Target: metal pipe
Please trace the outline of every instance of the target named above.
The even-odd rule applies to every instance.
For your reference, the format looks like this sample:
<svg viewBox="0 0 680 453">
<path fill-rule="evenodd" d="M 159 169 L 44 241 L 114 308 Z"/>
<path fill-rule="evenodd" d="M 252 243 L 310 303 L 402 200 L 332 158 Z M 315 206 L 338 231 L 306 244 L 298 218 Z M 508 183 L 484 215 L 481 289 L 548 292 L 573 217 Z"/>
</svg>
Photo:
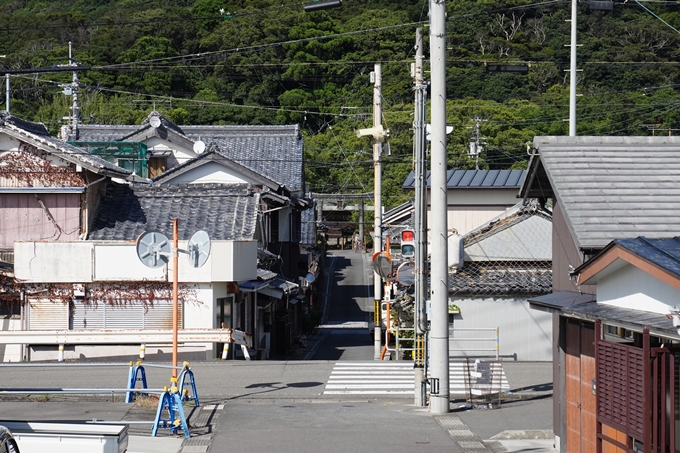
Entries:
<svg viewBox="0 0 680 453">
<path fill-rule="evenodd" d="M 32 363 L 7 362 L 5 363 L 0 363 L 0 368 L 5 367 L 83 367 L 114 367 L 123 366 L 127 367 L 131 366 L 129 362 L 93 363 L 74 363 L 70 362 Z M 152 367 L 159 368 L 169 368 L 184 369 L 184 367 L 179 366 L 175 367 L 168 365 L 145 363 L 142 366 L 146 368 Z"/>
<path fill-rule="evenodd" d="M 155 389 L 133 388 L 126 389 L 106 388 L 35 388 L 29 389 L 9 388 L 7 389 L 0 389 L 0 394 L 4 395 L 9 394 L 35 394 L 39 393 L 44 394 L 93 394 L 116 393 L 128 393 L 132 392 L 139 393 L 151 393 L 160 394 L 165 393 L 168 389 Z"/>
</svg>

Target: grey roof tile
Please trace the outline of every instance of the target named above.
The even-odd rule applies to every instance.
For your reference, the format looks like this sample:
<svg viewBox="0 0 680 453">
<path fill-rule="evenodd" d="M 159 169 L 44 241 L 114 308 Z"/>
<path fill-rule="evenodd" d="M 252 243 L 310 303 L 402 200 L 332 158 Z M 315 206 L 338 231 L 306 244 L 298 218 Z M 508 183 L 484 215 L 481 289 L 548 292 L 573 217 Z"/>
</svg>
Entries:
<svg viewBox="0 0 680 453">
<path fill-rule="evenodd" d="M 255 234 L 259 194 L 253 192 L 248 185 L 191 184 L 162 186 L 148 185 L 111 185 L 101 203 L 89 239 L 96 240 L 133 240 L 146 231 L 157 231 L 165 234 L 168 238 L 172 238 L 172 220 L 178 217 L 179 239 L 188 240 L 197 230 L 205 230 L 213 240 L 253 240 Z"/>
<path fill-rule="evenodd" d="M 298 125 L 252 126 L 221 125 L 215 126 L 179 126 L 160 116 L 162 125 L 194 141 L 201 140 L 207 144 L 215 143 L 226 156 L 246 167 L 286 187 L 292 192 L 298 192 L 304 190 L 303 158 L 303 140 Z M 79 125 L 78 141 L 111 141 L 120 140 L 148 127 L 150 115 L 142 125 Z"/>
<path fill-rule="evenodd" d="M 107 174 L 111 176 L 124 178 L 130 176 L 131 172 L 107 161 L 99 156 L 92 155 L 82 148 L 77 147 L 51 136 L 43 124 L 23 120 L 5 112 L 0 112 L 0 130 L 15 138 L 38 148 L 45 152 L 57 155 L 67 161 L 84 167 L 98 174 Z"/>
<path fill-rule="evenodd" d="M 564 211 L 568 226 L 579 247 L 585 249 L 601 249 L 614 239 L 642 236 L 649 238 L 665 238 L 674 236 L 680 233 L 680 161 L 680 137 L 536 137 L 533 143 L 539 154 L 532 158 L 530 168 L 537 176 L 520 189 L 522 194 L 535 197 L 541 192 L 548 196 L 554 196 Z M 548 181 L 541 179 L 541 172 L 545 172 Z"/>
</svg>

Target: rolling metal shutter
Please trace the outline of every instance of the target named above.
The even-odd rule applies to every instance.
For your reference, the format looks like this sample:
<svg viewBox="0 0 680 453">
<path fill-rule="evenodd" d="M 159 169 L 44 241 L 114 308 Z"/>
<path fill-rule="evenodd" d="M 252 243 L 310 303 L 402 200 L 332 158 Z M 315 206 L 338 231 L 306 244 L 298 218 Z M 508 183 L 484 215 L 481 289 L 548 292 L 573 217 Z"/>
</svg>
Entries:
<svg viewBox="0 0 680 453">
<path fill-rule="evenodd" d="M 134 304 L 112 305 L 105 302 L 90 302 L 86 304 L 80 301 L 74 301 L 73 330 L 103 329 L 108 330 L 139 329 L 172 329 L 172 301 L 162 300 L 146 306 L 141 303 Z M 183 327 L 182 316 L 183 312 L 181 302 L 179 307 L 179 328 Z"/>
<path fill-rule="evenodd" d="M 28 330 L 69 330 L 69 304 L 66 302 L 43 300 L 37 301 L 34 300 L 29 302 L 28 317 Z"/>
</svg>

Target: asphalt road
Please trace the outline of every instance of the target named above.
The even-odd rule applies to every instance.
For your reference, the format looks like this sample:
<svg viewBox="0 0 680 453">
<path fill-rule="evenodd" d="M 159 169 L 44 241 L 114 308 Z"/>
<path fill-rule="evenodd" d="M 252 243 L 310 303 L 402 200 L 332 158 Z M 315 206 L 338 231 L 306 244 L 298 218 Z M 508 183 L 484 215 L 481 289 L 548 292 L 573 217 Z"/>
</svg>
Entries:
<svg viewBox="0 0 680 453">
<path fill-rule="evenodd" d="M 314 360 L 332 360 L 336 361 L 357 360 L 372 360 L 374 354 L 373 347 L 373 339 L 367 328 L 367 321 L 372 314 L 373 302 L 370 285 L 372 272 L 365 254 L 348 251 L 334 251 L 328 254 L 327 260 L 325 289 L 327 305 L 323 323 L 319 331 L 323 338 L 315 352 L 310 358 Z"/>
</svg>

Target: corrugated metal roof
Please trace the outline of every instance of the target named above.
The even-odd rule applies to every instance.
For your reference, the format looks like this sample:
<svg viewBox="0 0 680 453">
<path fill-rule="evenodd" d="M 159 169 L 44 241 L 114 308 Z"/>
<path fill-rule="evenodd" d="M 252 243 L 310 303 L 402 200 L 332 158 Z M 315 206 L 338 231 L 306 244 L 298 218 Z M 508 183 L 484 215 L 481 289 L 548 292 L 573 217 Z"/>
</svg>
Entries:
<svg viewBox="0 0 680 453">
<path fill-rule="evenodd" d="M 534 141 L 540 160 L 534 159 L 536 177 L 531 179 L 521 192 L 526 194 L 540 190 L 540 173 L 544 170 L 552 190 L 565 215 L 567 224 L 578 246 L 583 249 L 599 249 L 616 239 L 626 239 L 641 236 L 652 239 L 674 237 L 680 232 L 680 137 L 536 137 Z M 552 192 L 546 191 L 546 195 L 551 196 Z"/>
<path fill-rule="evenodd" d="M 502 188 L 507 189 L 519 189 L 520 186 L 526 172 L 525 170 L 464 170 L 455 169 L 451 170 L 447 170 L 447 188 L 452 189 L 483 189 L 487 188 L 494 189 Z M 414 189 L 415 185 L 415 176 L 414 172 L 410 172 L 402 187 L 406 189 Z M 427 184 L 430 188 L 431 180 L 428 172 Z"/>
<path fill-rule="evenodd" d="M 212 240 L 253 240 L 255 235 L 259 194 L 253 193 L 248 186 L 239 185 L 234 186 L 211 184 L 170 185 L 166 186 L 140 185 L 131 186 L 118 184 L 113 184 L 108 188 L 106 196 L 102 199 L 89 240 L 134 240 L 145 231 L 157 231 L 165 234 L 168 238 L 172 238 L 172 219 L 177 218 L 179 222 L 179 240 L 188 240 L 197 230 L 205 230 Z"/>
</svg>

